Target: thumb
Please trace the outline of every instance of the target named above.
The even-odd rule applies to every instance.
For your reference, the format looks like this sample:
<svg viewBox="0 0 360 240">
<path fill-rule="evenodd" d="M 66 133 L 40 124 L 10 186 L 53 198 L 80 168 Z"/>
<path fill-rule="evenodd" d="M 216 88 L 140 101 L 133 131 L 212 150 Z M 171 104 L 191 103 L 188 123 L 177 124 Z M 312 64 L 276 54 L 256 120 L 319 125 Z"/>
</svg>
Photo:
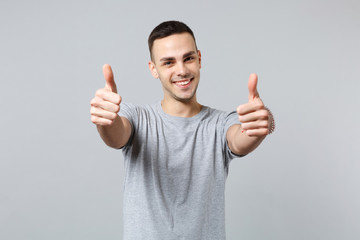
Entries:
<svg viewBox="0 0 360 240">
<path fill-rule="evenodd" d="M 251 74 L 250 75 L 248 83 L 249 97 L 249 101 L 251 101 L 255 99 L 255 98 L 259 98 L 259 94 L 257 90 L 257 84 L 258 78 L 257 74 L 253 74 L 255 73 Z"/>
<path fill-rule="evenodd" d="M 103 74 L 106 81 L 105 88 L 115 93 L 117 93 L 117 88 L 114 79 L 113 73 L 110 65 L 109 64 L 105 64 L 103 67 Z"/>
</svg>

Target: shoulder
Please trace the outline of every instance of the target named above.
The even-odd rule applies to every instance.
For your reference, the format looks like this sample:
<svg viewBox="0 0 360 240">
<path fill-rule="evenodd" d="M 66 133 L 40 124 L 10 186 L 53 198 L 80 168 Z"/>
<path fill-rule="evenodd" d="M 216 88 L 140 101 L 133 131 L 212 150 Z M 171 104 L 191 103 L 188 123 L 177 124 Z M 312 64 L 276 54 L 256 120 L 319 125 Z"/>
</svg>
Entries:
<svg viewBox="0 0 360 240">
<path fill-rule="evenodd" d="M 131 117 L 136 118 L 148 117 L 152 115 L 156 115 L 158 110 L 157 109 L 157 103 L 149 104 L 135 104 L 127 102 L 122 102 L 120 105 L 120 110 L 119 114 Z"/>
<path fill-rule="evenodd" d="M 134 111 L 139 111 L 137 112 L 146 111 L 154 111 L 156 108 L 156 103 L 150 104 L 135 104 L 127 102 L 121 102 L 120 107 Z"/>
<path fill-rule="evenodd" d="M 231 126 L 237 124 L 241 124 L 238 118 L 236 111 L 228 111 L 220 110 L 208 107 L 208 113 L 205 121 L 210 123 L 215 124 L 222 129 L 228 130 L 227 129 Z"/>
<path fill-rule="evenodd" d="M 236 111 L 226 111 L 213 108 L 205 106 L 203 107 L 207 108 L 207 116 L 210 118 L 220 119 L 225 120 L 230 117 L 234 115 L 236 115 Z"/>
</svg>

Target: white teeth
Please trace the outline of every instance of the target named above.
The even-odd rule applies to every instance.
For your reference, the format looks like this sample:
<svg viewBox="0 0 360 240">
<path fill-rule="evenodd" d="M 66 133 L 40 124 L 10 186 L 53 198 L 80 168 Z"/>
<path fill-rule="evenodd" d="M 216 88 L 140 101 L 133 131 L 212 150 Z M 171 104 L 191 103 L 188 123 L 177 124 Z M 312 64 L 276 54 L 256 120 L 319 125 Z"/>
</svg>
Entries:
<svg viewBox="0 0 360 240">
<path fill-rule="evenodd" d="M 186 80 L 188 81 L 176 82 L 176 84 L 181 85 L 185 85 L 189 83 L 190 81 L 191 80 Z"/>
</svg>

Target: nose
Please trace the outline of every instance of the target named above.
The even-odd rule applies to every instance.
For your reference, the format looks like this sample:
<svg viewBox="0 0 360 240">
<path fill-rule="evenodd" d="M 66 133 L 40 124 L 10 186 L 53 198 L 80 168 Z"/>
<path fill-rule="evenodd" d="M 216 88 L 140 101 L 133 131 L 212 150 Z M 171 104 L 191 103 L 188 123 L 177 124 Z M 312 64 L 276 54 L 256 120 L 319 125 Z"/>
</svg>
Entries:
<svg viewBox="0 0 360 240">
<path fill-rule="evenodd" d="M 186 76 L 188 74 L 188 70 L 185 64 L 183 63 L 179 63 L 177 67 L 177 73 L 176 71 L 177 76 Z"/>
</svg>

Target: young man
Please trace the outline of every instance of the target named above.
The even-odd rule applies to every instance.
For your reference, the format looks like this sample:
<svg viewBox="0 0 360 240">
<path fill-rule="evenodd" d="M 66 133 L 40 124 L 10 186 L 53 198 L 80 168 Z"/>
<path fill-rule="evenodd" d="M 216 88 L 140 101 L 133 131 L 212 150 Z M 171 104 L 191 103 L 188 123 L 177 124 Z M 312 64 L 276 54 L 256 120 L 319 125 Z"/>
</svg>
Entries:
<svg viewBox="0 0 360 240">
<path fill-rule="evenodd" d="M 256 88 L 257 76 L 251 73 L 248 84 L 249 92 L 249 102 L 241 105 L 234 112 L 224 112 L 199 104 L 196 98 L 196 91 L 200 80 L 201 54 L 197 48 L 193 32 L 183 22 L 169 21 L 160 24 L 151 33 L 148 40 L 151 59 L 149 68 L 154 78 L 159 78 L 163 88 L 164 96 L 162 100 L 154 104 L 138 106 L 123 102 L 117 91 L 112 71 L 109 65 L 104 65 L 103 71 L 106 82 L 105 88 L 98 90 L 91 102 L 91 121 L 95 123 L 102 138 L 107 145 L 114 148 L 122 148 L 125 161 L 124 218 L 124 239 L 169 240 L 174 239 L 205 240 L 218 240 L 225 239 L 225 201 L 224 197 L 225 183 L 231 159 L 245 155 L 255 149 L 272 130 L 273 126 L 272 114 L 264 107 Z"/>
</svg>

